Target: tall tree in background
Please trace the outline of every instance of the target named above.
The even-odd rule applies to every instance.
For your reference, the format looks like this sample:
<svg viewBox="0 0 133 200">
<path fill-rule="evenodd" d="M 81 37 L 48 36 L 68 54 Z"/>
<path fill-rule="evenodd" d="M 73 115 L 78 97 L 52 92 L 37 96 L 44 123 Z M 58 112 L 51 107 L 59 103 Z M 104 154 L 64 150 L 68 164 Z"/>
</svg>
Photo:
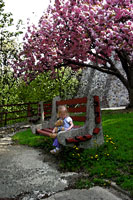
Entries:
<svg viewBox="0 0 133 200">
<path fill-rule="evenodd" d="M 18 30 L 17 29 L 19 29 L 19 23 L 20 25 L 21 21 L 19 21 L 15 32 L 10 31 L 10 27 L 13 26 L 13 21 L 12 14 L 10 13 L 5 13 L 4 10 L 5 4 L 3 0 L 0 0 L 0 78 L 1 76 L 0 83 L 0 104 L 7 104 L 9 101 L 11 97 L 11 92 L 12 92 L 11 88 L 15 85 L 16 80 L 14 79 L 14 75 L 9 63 L 11 59 L 17 58 L 17 55 L 19 50 L 19 46 L 15 41 L 16 37 L 23 32 L 20 31 Z"/>
<path fill-rule="evenodd" d="M 50 70 L 55 74 L 55 69 L 65 66 L 71 66 L 75 70 L 79 68 L 88 67 L 116 76 L 124 85 L 128 89 L 129 95 L 130 107 L 133 107 L 133 53 L 132 49 L 133 39 L 133 5 L 131 0 L 59 0 L 55 0 L 54 6 L 49 6 L 47 11 L 40 20 L 38 27 L 33 26 L 28 28 L 28 30 L 25 36 L 25 40 L 23 50 L 19 55 L 19 61 L 15 61 L 13 65 L 16 76 L 18 74 L 24 76 L 26 80 L 31 79 L 39 73 Z M 118 61 L 121 65 L 122 70 L 118 68 Z"/>
</svg>

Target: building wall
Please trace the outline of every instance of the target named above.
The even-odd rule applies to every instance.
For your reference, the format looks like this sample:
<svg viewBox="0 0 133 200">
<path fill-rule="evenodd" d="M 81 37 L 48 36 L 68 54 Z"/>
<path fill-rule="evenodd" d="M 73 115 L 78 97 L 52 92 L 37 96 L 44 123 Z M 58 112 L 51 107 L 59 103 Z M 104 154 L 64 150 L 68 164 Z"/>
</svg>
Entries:
<svg viewBox="0 0 133 200">
<path fill-rule="evenodd" d="M 79 97 L 88 96 L 86 95 L 90 92 L 87 92 L 97 88 L 100 91 L 102 103 L 102 107 L 113 107 L 126 106 L 129 102 L 128 96 L 128 92 L 126 88 L 122 83 L 117 77 L 100 72 L 96 70 L 95 71 L 89 68 L 88 68 L 84 70 L 81 80 L 81 84 L 77 95 Z M 124 73 L 122 70 L 120 63 L 117 63 L 117 66 L 120 71 L 124 74 Z"/>
</svg>

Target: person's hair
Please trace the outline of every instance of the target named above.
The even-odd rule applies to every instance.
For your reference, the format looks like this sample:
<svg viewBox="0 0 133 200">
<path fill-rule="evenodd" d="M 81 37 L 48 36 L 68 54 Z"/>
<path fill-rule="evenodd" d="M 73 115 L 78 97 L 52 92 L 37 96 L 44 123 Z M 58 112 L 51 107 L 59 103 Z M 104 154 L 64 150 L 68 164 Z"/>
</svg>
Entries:
<svg viewBox="0 0 133 200">
<path fill-rule="evenodd" d="M 58 108 L 57 117 L 59 118 L 60 117 L 60 113 L 63 112 L 67 115 L 65 116 L 69 116 L 69 114 L 66 106 L 64 105 L 59 105 Z"/>
</svg>

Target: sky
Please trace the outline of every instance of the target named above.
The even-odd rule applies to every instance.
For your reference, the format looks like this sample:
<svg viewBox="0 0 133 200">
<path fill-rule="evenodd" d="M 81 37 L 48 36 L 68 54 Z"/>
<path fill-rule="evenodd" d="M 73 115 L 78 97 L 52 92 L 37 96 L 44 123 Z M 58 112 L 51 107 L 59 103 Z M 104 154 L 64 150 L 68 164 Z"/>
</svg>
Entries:
<svg viewBox="0 0 133 200">
<path fill-rule="evenodd" d="M 50 0 L 4 0 L 5 4 L 5 12 L 11 12 L 13 15 L 14 23 L 16 24 L 20 18 L 21 19 L 22 19 L 25 27 L 26 25 L 27 27 L 27 18 L 31 19 L 30 20 L 30 23 L 37 24 L 39 20 L 42 15 L 44 10 L 46 10 L 49 4 L 50 4 Z M 15 30 L 15 27 L 14 28 Z"/>
</svg>

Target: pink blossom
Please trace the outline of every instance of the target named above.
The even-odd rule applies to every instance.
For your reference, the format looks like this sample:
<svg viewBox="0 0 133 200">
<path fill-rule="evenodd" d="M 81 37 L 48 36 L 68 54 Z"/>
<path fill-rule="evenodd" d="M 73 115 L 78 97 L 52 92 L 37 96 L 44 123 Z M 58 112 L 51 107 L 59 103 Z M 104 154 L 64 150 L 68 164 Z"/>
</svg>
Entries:
<svg viewBox="0 0 133 200">
<path fill-rule="evenodd" d="M 23 48 L 24 50 L 18 56 L 20 61 L 14 66 L 19 70 L 20 66 L 27 74 L 29 70 L 38 71 L 40 72 L 47 69 L 47 65 L 51 67 L 52 73 L 54 73 L 54 66 L 62 63 L 64 64 L 66 59 L 70 60 L 74 59 L 78 62 L 84 62 L 88 60 L 95 62 L 96 59 L 95 56 L 90 53 L 93 48 L 96 52 L 100 54 L 104 53 L 103 59 L 104 58 L 108 59 L 115 50 L 124 50 L 130 59 L 132 50 L 131 46 L 133 38 L 132 29 L 133 29 L 131 20 L 132 18 L 131 8 L 132 6 L 129 0 L 104 0 L 100 1 L 88 0 L 70 0 L 72 1 L 64 0 L 55 0 L 55 6 L 53 7 L 50 6 L 41 18 L 38 27 L 34 26 L 28 28 L 27 32 L 24 38 L 25 39 Z M 99 64 L 104 63 L 102 60 L 98 60 Z M 71 65 L 72 68 L 75 69 L 75 65 Z M 118 54 L 115 58 L 119 59 Z"/>
</svg>

